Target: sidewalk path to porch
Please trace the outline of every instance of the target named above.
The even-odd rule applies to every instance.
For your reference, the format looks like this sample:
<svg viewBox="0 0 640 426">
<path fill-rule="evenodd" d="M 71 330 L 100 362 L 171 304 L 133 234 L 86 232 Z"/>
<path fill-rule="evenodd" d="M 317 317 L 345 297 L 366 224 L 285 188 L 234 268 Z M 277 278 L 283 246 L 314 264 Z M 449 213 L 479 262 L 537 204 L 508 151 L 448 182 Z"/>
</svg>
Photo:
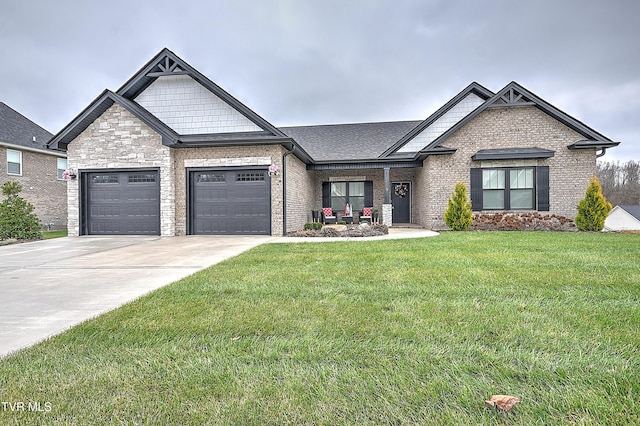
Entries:
<svg viewBox="0 0 640 426">
<path fill-rule="evenodd" d="M 376 236 L 372 237 L 281 237 L 270 240 L 269 243 L 308 243 L 334 241 L 361 241 L 363 242 L 377 240 L 402 239 L 431 237 L 439 235 L 437 232 L 420 228 L 398 227 L 399 228 L 390 227 L 387 235 Z"/>
</svg>

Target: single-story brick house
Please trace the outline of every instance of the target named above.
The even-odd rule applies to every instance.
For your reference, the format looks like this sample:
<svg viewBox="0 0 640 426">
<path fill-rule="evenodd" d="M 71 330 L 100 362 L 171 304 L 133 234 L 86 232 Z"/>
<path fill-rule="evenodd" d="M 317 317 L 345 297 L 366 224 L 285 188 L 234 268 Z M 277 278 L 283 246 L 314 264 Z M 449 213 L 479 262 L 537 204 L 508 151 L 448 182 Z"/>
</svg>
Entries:
<svg viewBox="0 0 640 426">
<path fill-rule="evenodd" d="M 474 82 L 425 120 L 290 127 L 275 127 L 169 50 L 163 49 L 117 91 L 106 90 L 49 142 L 49 148 L 67 151 L 69 166 L 79 177 L 68 183 L 69 235 L 102 234 L 157 234 L 165 236 L 192 234 L 250 234 L 279 235 L 302 228 L 312 217 L 312 212 L 331 206 L 340 219 L 348 202 L 355 213 L 365 207 L 373 207 L 384 224 L 412 223 L 433 229 L 444 229 L 443 215 L 456 181 L 467 182 L 475 212 L 540 211 L 572 218 L 596 167 L 596 157 L 617 143 L 549 104 L 514 81 L 495 93 Z"/>
<path fill-rule="evenodd" d="M 14 181 L 20 183 L 23 189 L 20 195 L 34 206 L 34 212 L 46 229 L 66 229 L 67 223 L 67 192 L 66 183 L 62 178 L 62 174 L 66 167 L 66 153 L 47 149 L 47 143 L 53 135 L 49 132 L 2 102 L 0 102 L 0 186 L 9 181 Z M 0 192 L 0 200 L 4 199 Z"/>
</svg>

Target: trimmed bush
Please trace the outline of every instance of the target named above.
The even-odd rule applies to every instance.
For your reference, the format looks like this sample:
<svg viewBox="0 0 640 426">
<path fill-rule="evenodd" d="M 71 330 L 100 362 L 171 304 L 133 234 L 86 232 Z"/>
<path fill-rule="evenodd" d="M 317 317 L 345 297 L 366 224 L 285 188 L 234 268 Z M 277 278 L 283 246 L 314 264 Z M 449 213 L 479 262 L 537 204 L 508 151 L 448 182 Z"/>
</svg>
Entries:
<svg viewBox="0 0 640 426">
<path fill-rule="evenodd" d="M 18 195 L 22 191 L 22 187 L 19 182 L 7 181 L 2 186 L 2 194 L 7 198 L 0 203 L 0 240 L 15 239 L 41 239 L 42 237 L 40 222 L 34 212 L 34 206 Z"/>
<path fill-rule="evenodd" d="M 304 229 L 307 230 L 318 230 L 322 228 L 323 226 L 323 224 L 319 222 L 309 222 L 304 225 Z"/>
<path fill-rule="evenodd" d="M 455 231 L 460 231 L 467 230 L 471 225 L 473 221 L 472 214 L 472 208 L 471 201 L 467 198 L 466 191 L 466 185 L 462 182 L 457 182 L 454 188 L 454 192 L 448 202 L 448 206 L 444 216 L 444 220 L 448 227 Z"/>
<path fill-rule="evenodd" d="M 590 231 L 597 232 L 603 230 L 605 220 L 612 208 L 612 204 L 607 201 L 602 192 L 602 188 L 597 178 L 593 176 L 586 190 L 585 198 L 580 201 L 577 206 L 578 212 L 575 218 L 575 222 L 578 229 L 582 231 Z"/>
</svg>

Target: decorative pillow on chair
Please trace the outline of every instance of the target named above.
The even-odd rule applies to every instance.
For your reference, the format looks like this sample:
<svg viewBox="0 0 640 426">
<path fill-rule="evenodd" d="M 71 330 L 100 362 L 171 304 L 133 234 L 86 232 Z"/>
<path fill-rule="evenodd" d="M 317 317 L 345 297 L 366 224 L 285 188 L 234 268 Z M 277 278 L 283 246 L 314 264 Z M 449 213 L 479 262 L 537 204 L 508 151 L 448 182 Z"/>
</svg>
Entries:
<svg viewBox="0 0 640 426">
<path fill-rule="evenodd" d="M 324 208 L 323 209 L 323 213 L 325 217 L 332 217 L 333 215 L 333 213 L 332 208 L 328 207 Z"/>
<path fill-rule="evenodd" d="M 372 212 L 372 209 L 368 207 L 364 207 L 366 208 L 363 208 L 363 213 L 362 215 L 366 217 L 370 217 Z"/>
</svg>

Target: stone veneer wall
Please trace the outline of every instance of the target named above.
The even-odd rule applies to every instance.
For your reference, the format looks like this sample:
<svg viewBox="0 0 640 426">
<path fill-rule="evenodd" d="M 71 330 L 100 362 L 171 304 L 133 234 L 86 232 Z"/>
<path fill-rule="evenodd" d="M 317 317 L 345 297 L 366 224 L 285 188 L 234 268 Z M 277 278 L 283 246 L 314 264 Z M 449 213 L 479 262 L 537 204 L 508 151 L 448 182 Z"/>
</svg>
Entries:
<svg viewBox="0 0 640 426">
<path fill-rule="evenodd" d="M 272 164 L 276 164 L 282 171 L 282 147 L 278 145 L 267 145 L 263 146 L 207 147 L 174 149 L 175 179 L 176 190 L 175 207 L 176 235 L 185 235 L 187 231 L 187 221 L 186 214 L 187 208 L 186 169 L 192 167 L 210 167 L 214 168 L 221 167 L 262 166 L 266 169 Z M 282 235 L 282 210 L 283 204 L 282 179 L 279 175 L 271 178 L 271 229 L 272 235 Z"/>
<path fill-rule="evenodd" d="M 419 212 L 418 223 L 432 229 L 446 229 L 443 218 L 449 198 L 457 181 L 463 181 L 470 192 L 470 168 L 482 167 L 550 166 L 550 212 L 571 218 L 575 217 L 577 203 L 583 197 L 590 178 L 596 173 L 596 163 L 595 150 L 570 150 L 566 147 L 584 137 L 533 106 L 487 109 L 460 129 L 444 142 L 445 146 L 457 149 L 455 154 L 428 157 L 417 175 L 417 208 L 413 210 Z M 481 149 L 510 148 L 515 147 L 535 147 L 554 150 L 555 154 L 553 158 L 528 160 L 472 161 L 471 156 Z"/>
<path fill-rule="evenodd" d="M 89 169 L 148 168 L 160 168 L 160 194 L 161 236 L 170 236 L 175 234 L 175 216 L 174 201 L 175 195 L 173 153 L 171 149 L 163 145 L 159 135 L 118 104 L 114 104 L 75 139 L 69 144 L 67 152 L 68 160 L 68 167 L 77 172 Z M 67 183 L 68 205 L 68 229 L 70 237 L 79 235 L 79 178 Z"/>
<path fill-rule="evenodd" d="M 35 208 L 34 212 L 40 220 L 44 228 L 47 229 L 47 224 L 51 224 L 51 230 L 64 230 L 67 226 L 67 182 L 57 178 L 57 159 L 63 157 L 25 150 L 18 148 L 8 148 L 22 153 L 22 172 L 20 176 L 7 174 L 7 164 L 6 147 L 0 146 L 0 186 L 6 182 L 15 181 L 22 185 L 20 196 L 32 204 Z"/>
</svg>

